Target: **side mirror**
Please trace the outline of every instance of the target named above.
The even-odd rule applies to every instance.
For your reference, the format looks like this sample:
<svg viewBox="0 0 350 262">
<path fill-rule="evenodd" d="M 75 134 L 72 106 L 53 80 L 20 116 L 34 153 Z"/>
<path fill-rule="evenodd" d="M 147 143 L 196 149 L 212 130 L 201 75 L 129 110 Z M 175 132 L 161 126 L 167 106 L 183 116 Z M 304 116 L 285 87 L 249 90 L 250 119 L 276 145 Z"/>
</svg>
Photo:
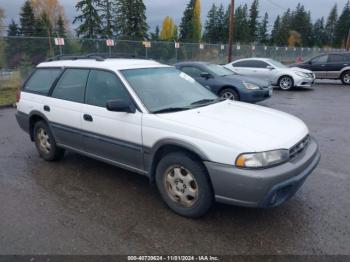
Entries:
<svg viewBox="0 0 350 262">
<path fill-rule="evenodd" d="M 117 100 L 112 100 L 108 101 L 106 107 L 108 111 L 115 112 L 136 113 L 136 108 L 132 102 L 119 99 Z"/>
<path fill-rule="evenodd" d="M 273 66 L 269 65 L 270 66 L 265 67 L 270 70 L 274 70 L 275 68 Z"/>
<path fill-rule="evenodd" d="M 311 60 L 307 62 L 309 65 L 312 65 L 312 60 Z"/>
<path fill-rule="evenodd" d="M 203 74 L 202 72 L 200 76 L 203 78 L 210 79 L 208 78 L 213 78 L 213 76 L 209 73 L 203 72 Z"/>
</svg>

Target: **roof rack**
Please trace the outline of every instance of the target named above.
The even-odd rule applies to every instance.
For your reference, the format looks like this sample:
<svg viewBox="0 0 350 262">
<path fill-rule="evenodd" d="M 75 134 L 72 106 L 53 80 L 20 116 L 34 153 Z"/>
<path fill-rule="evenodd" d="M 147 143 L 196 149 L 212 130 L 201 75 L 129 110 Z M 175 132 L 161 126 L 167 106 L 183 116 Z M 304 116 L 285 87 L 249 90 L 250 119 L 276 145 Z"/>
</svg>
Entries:
<svg viewBox="0 0 350 262">
<path fill-rule="evenodd" d="M 49 62 L 63 60 L 76 60 L 89 59 L 93 59 L 97 61 L 104 61 L 105 59 L 112 58 L 128 58 L 132 59 L 139 58 L 135 55 L 132 55 L 124 53 L 89 53 L 91 54 L 79 55 L 58 55 L 47 59 L 46 61 Z M 145 59 L 144 57 L 141 58 Z"/>
</svg>

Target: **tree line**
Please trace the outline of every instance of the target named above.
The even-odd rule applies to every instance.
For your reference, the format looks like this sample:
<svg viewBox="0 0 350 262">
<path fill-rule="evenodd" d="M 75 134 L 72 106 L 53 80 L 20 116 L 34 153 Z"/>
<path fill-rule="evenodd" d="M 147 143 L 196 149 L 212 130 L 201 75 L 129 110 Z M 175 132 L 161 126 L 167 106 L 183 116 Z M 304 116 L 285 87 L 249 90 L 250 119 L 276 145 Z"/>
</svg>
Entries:
<svg viewBox="0 0 350 262">
<path fill-rule="evenodd" d="M 115 38 L 133 40 L 142 40 L 195 42 L 226 43 L 228 39 L 229 27 L 229 16 L 230 6 L 219 5 L 213 4 L 207 15 L 203 27 L 201 21 L 201 0 L 190 0 L 185 8 L 180 24 L 176 25 L 172 17 L 166 16 L 161 26 L 157 26 L 154 32 L 149 32 L 146 14 L 146 7 L 143 0 L 79 0 L 75 6 L 77 14 L 73 21 L 76 35 L 81 38 L 92 39 Z M 349 30 L 350 20 L 350 2 L 347 2 L 339 15 L 337 6 L 335 4 L 326 18 L 322 17 L 313 22 L 311 18 L 311 13 L 300 3 L 293 9 L 288 9 L 277 17 L 271 24 L 268 13 L 262 14 L 259 8 L 259 0 L 254 0 L 250 5 L 246 4 L 240 5 L 235 9 L 234 28 L 234 41 L 241 43 L 255 43 L 267 45 L 286 46 L 294 46 L 345 47 Z M 64 11 L 58 0 L 47 1 L 43 0 L 27 0 L 21 8 L 19 25 L 13 19 L 7 30 L 8 36 L 67 37 L 68 24 L 65 20 Z"/>
</svg>

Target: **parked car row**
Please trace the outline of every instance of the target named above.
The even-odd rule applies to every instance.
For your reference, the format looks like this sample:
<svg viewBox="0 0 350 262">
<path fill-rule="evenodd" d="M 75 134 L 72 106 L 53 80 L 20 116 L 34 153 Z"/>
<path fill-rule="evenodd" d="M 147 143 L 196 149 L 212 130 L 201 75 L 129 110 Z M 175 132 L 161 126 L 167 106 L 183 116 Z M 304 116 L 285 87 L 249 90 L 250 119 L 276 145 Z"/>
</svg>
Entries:
<svg viewBox="0 0 350 262">
<path fill-rule="evenodd" d="M 320 157 L 318 146 L 305 124 L 294 116 L 265 107 L 219 98 L 244 99 L 254 102 L 271 96 L 270 82 L 235 74 L 221 66 L 205 63 L 190 63 L 178 64 L 174 67 L 147 60 L 84 58 L 63 59 L 40 64 L 24 84 L 17 98 L 17 110 L 16 117 L 20 127 L 28 133 L 30 138 L 35 144 L 40 156 L 47 161 L 54 161 L 63 158 L 66 149 L 146 176 L 156 185 L 162 198 L 171 210 L 185 217 L 199 217 L 207 212 L 215 201 L 249 207 L 276 207 L 287 201 L 294 195 L 318 164 Z"/>
</svg>

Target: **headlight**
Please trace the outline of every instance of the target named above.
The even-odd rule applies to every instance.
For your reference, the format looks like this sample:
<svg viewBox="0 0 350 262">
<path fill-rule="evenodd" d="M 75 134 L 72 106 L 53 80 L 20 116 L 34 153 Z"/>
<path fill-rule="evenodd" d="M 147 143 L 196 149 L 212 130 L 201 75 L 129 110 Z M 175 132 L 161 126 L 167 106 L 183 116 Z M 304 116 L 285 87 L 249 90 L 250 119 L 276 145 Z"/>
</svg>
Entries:
<svg viewBox="0 0 350 262">
<path fill-rule="evenodd" d="M 244 85 L 246 89 L 253 90 L 259 90 L 260 88 L 260 87 L 254 84 L 243 81 L 243 85 Z"/>
<path fill-rule="evenodd" d="M 296 76 L 297 75 L 301 77 L 308 78 L 308 75 L 302 72 L 296 72 Z"/>
<path fill-rule="evenodd" d="M 290 151 L 281 149 L 282 150 L 276 150 L 258 153 L 253 153 L 241 154 L 236 160 L 236 166 L 240 168 L 263 168 L 271 166 L 280 164 L 287 161 L 289 158 L 289 152 Z"/>
</svg>

